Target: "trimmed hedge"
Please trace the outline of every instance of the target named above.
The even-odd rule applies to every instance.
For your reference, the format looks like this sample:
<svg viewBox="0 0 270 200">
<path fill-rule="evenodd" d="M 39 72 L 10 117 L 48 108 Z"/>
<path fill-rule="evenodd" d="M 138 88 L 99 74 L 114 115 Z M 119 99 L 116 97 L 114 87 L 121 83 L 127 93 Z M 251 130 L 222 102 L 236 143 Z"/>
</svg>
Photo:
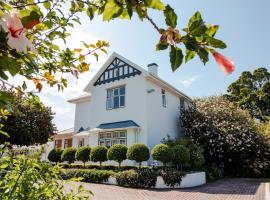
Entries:
<svg viewBox="0 0 270 200">
<path fill-rule="evenodd" d="M 171 161 L 172 157 L 172 151 L 169 147 L 168 145 L 162 144 L 157 144 L 159 145 L 155 145 L 151 152 L 151 154 L 154 160 L 161 161 L 164 165 L 165 167 L 167 162 L 168 164 Z"/>
<path fill-rule="evenodd" d="M 75 159 L 76 149 L 71 147 L 72 148 L 68 148 L 66 149 L 62 152 L 61 159 L 62 161 L 66 161 L 70 164 L 75 161 Z"/>
<path fill-rule="evenodd" d="M 102 162 L 107 161 L 107 151 L 108 149 L 104 146 L 97 146 L 93 148 L 92 149 L 90 155 L 90 160 L 94 162 L 99 162 L 101 167 Z"/>
<path fill-rule="evenodd" d="M 119 163 L 119 169 L 121 165 L 121 163 L 122 161 L 126 160 L 127 156 L 126 156 L 128 148 L 125 145 L 121 144 L 116 144 L 109 148 L 109 149 L 107 153 L 107 156 L 108 160 L 113 160 Z"/>
<path fill-rule="evenodd" d="M 79 169 L 70 169 L 72 170 L 67 170 L 61 174 L 62 178 L 65 179 L 78 178 L 82 178 L 82 180 L 80 181 L 91 183 L 100 183 L 108 181 L 109 177 L 114 175 L 115 173 L 116 172 L 105 170 L 97 170 Z"/>
<path fill-rule="evenodd" d="M 139 166 L 141 166 L 141 164 L 143 161 L 147 161 L 149 159 L 150 155 L 150 153 L 148 147 L 144 144 L 133 144 L 133 145 L 129 147 L 127 153 L 127 157 L 129 160 L 133 160 L 139 163 Z"/>
<path fill-rule="evenodd" d="M 84 163 L 84 167 L 85 166 L 85 162 L 89 161 L 90 160 L 90 156 L 91 148 L 89 147 L 81 147 L 77 149 L 75 156 L 76 160 L 81 161 Z"/>
<path fill-rule="evenodd" d="M 172 148 L 173 153 L 172 156 L 172 162 L 177 164 L 181 164 L 181 170 L 182 172 L 182 167 L 185 163 L 186 165 L 190 160 L 190 152 L 188 148 L 182 145 L 177 145 Z"/>
<path fill-rule="evenodd" d="M 48 155 L 48 160 L 52 162 L 59 163 L 57 162 L 61 162 L 61 157 L 63 150 L 61 149 L 55 149 L 55 148 L 51 150 Z"/>
<path fill-rule="evenodd" d="M 155 186 L 157 179 L 157 172 L 151 169 L 141 169 L 139 170 L 132 170 L 120 172 L 116 174 L 115 175 L 116 180 L 117 184 L 121 186 L 125 186 L 139 188 L 150 188 Z"/>
</svg>

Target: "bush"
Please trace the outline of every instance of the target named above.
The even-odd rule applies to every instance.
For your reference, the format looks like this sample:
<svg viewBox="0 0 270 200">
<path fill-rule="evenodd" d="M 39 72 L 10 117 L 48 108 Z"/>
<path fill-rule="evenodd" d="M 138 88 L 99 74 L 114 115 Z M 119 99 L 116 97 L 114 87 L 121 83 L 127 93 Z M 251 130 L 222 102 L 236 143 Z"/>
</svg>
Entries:
<svg viewBox="0 0 270 200">
<path fill-rule="evenodd" d="M 127 155 L 127 150 L 128 148 L 124 145 L 120 144 L 116 144 L 109 148 L 109 149 L 107 153 L 107 156 L 108 160 L 113 160 L 119 163 L 119 169 L 121 165 L 121 162 L 127 158 L 126 153 Z"/>
<path fill-rule="evenodd" d="M 102 163 L 102 162 L 107 161 L 107 148 L 104 146 L 97 146 L 93 148 L 92 149 L 90 155 L 90 160 L 94 162 L 100 162 L 100 167 Z"/>
<path fill-rule="evenodd" d="M 114 175 L 115 173 L 111 171 L 103 170 L 96 170 L 76 169 L 72 169 L 70 170 L 66 170 L 66 172 L 62 172 L 61 176 L 62 176 L 63 179 L 80 178 L 81 178 L 81 181 L 91 183 L 100 183 L 108 181 L 109 177 Z"/>
<path fill-rule="evenodd" d="M 189 149 L 190 149 L 190 161 L 189 163 L 192 169 L 200 169 L 201 167 L 205 162 L 203 154 L 203 149 L 200 147 L 196 145 L 191 145 Z"/>
<path fill-rule="evenodd" d="M 84 168 L 84 165 L 80 164 L 73 164 L 75 163 L 68 165 L 70 164 L 61 163 L 60 166 L 65 169 L 91 169 L 104 170 L 121 171 L 134 169 L 138 169 L 138 167 L 136 166 L 122 166 L 119 168 L 118 166 L 112 165 L 101 165 L 103 166 L 92 164 L 86 164 Z"/>
<path fill-rule="evenodd" d="M 182 145 L 177 145 L 172 148 L 172 162 L 178 165 L 179 163 L 181 166 L 181 172 L 182 170 L 182 166 L 186 164 L 190 161 L 190 153 L 189 149 Z"/>
<path fill-rule="evenodd" d="M 184 173 L 182 172 L 171 169 L 167 169 L 165 170 L 161 170 L 159 174 L 160 174 L 160 177 L 161 175 L 164 181 L 167 186 L 173 187 L 177 185 L 180 185 L 182 178 L 184 175 Z"/>
<path fill-rule="evenodd" d="M 157 179 L 157 174 L 154 170 L 150 169 L 141 169 L 139 170 L 132 170 L 120 172 L 115 175 L 116 180 L 118 185 L 122 186 L 126 186 L 138 188 L 150 188 L 155 186 Z"/>
<path fill-rule="evenodd" d="M 204 99 L 199 99 L 195 100 L 195 107 L 188 110 L 183 110 L 181 118 L 185 132 L 192 140 L 196 144 L 202 147 L 204 151 L 204 157 L 207 163 L 215 164 L 217 166 L 224 166 L 225 173 L 228 175 L 249 177 L 260 176 L 266 171 L 269 165 L 270 155 L 270 149 L 266 138 L 257 131 L 256 124 L 247 111 L 241 109 L 229 101 L 222 97 L 211 97 Z"/>
<path fill-rule="evenodd" d="M 85 162 L 89 161 L 90 160 L 90 156 L 91 148 L 89 147 L 81 147 L 77 149 L 75 156 L 76 160 L 81 161 L 84 163 L 84 167 L 85 166 Z"/>
<path fill-rule="evenodd" d="M 127 154 L 127 158 L 130 160 L 134 160 L 139 163 L 140 168 L 143 161 L 147 161 L 149 159 L 150 155 L 148 147 L 144 144 L 134 144 L 128 148 Z"/>
<path fill-rule="evenodd" d="M 61 149 L 57 149 L 55 148 L 51 150 L 48 155 L 48 160 L 52 162 L 59 163 L 57 162 L 61 162 L 61 157 L 63 150 Z"/>
<path fill-rule="evenodd" d="M 164 165 L 165 167 L 166 165 L 166 163 L 170 162 L 172 157 L 172 152 L 170 148 L 169 149 L 168 145 L 163 144 L 159 144 L 155 146 L 154 147 L 151 152 L 151 154 L 153 158 L 154 159 L 158 161 L 161 161 Z"/>
<path fill-rule="evenodd" d="M 62 161 L 66 161 L 70 164 L 75 161 L 75 159 L 76 149 L 74 148 L 69 148 L 65 149 L 62 153 L 61 158 Z"/>
</svg>

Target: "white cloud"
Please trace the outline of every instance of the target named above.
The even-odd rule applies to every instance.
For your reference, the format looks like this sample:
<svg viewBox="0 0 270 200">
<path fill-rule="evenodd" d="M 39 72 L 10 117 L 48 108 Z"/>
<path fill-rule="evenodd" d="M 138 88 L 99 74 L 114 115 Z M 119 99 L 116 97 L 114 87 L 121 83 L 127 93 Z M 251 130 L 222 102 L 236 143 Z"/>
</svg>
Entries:
<svg viewBox="0 0 270 200">
<path fill-rule="evenodd" d="M 196 81 L 197 81 L 200 76 L 198 75 L 194 75 L 186 79 L 181 80 L 180 83 L 186 87 L 188 87 Z"/>
</svg>

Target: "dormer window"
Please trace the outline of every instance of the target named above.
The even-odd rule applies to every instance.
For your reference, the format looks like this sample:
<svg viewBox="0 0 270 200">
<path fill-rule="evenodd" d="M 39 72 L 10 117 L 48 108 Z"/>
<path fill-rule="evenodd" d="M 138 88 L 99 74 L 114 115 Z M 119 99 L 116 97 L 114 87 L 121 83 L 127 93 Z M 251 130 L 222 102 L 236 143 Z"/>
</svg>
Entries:
<svg viewBox="0 0 270 200">
<path fill-rule="evenodd" d="M 121 87 L 112 88 L 108 89 L 107 92 L 107 101 L 106 105 L 107 109 L 115 109 L 120 108 L 125 106 L 125 86 L 119 86 Z"/>
<path fill-rule="evenodd" d="M 164 89 L 161 90 L 162 98 L 162 106 L 165 107 L 167 106 L 167 101 L 166 94 Z"/>
</svg>

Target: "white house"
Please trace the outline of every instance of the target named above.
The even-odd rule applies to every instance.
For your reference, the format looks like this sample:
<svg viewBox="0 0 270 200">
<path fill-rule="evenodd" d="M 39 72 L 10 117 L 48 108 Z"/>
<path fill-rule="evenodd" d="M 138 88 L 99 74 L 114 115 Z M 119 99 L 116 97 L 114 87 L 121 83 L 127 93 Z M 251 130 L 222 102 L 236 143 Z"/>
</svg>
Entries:
<svg viewBox="0 0 270 200">
<path fill-rule="evenodd" d="M 92 147 L 99 145 L 111 146 L 118 143 L 129 146 L 135 143 L 145 143 L 150 149 L 168 135 L 172 138 L 181 136 L 181 129 L 179 126 L 180 106 L 188 107 L 191 103 L 192 99 L 163 80 L 158 75 L 158 65 L 154 63 L 148 65 L 148 71 L 125 58 L 117 53 L 113 53 L 94 77 L 84 89 L 84 94 L 68 101 L 76 106 L 74 127 L 72 135 L 72 146 L 77 147 L 85 145 Z M 66 142 L 55 141 L 59 145 L 63 146 Z M 58 140 L 62 138 L 58 136 Z"/>
</svg>

